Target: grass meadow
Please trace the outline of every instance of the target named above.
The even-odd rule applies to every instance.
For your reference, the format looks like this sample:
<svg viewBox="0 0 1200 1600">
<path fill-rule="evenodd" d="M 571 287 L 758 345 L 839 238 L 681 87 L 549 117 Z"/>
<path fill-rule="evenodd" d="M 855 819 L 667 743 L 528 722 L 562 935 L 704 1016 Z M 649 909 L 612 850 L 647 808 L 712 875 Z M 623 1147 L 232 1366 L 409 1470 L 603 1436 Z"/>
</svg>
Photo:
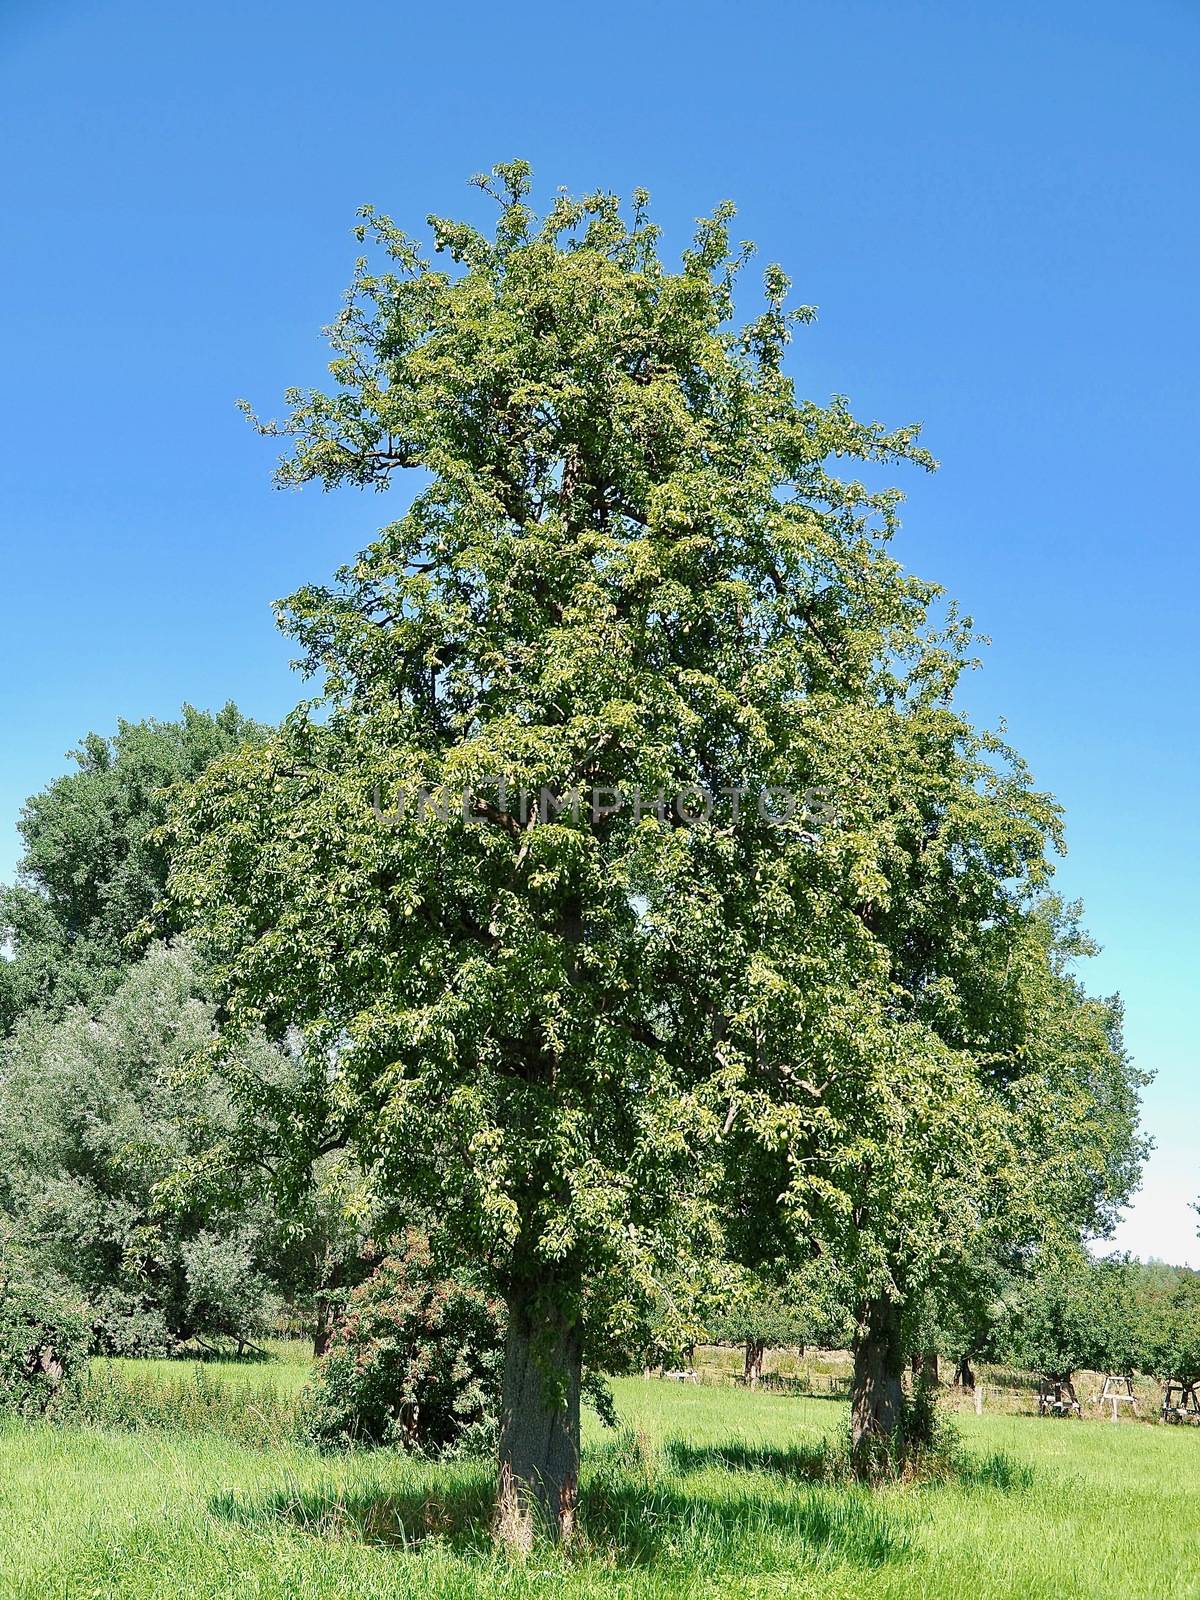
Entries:
<svg viewBox="0 0 1200 1600">
<path fill-rule="evenodd" d="M 487 1463 L 427 1464 L 384 1451 L 329 1458 L 290 1442 L 287 1426 L 307 1365 L 279 1349 L 271 1363 L 104 1362 L 85 1401 L 86 1422 L 0 1426 L 0 1597 L 24 1600 L 352 1600 L 628 1597 L 632 1600 L 767 1596 L 981 1600 L 1106 1596 L 1130 1600 L 1200 1595 L 1200 1430 L 1097 1421 L 1051 1421 L 1003 1412 L 958 1415 L 963 1465 L 945 1481 L 871 1491 L 827 1480 L 828 1454 L 846 1424 L 841 1399 L 644 1379 L 619 1380 L 614 1386 L 624 1427 L 615 1435 L 589 1417 L 585 1441 L 581 1540 L 570 1552 L 539 1553 L 523 1564 L 495 1554 L 488 1540 L 489 1474 Z"/>
</svg>

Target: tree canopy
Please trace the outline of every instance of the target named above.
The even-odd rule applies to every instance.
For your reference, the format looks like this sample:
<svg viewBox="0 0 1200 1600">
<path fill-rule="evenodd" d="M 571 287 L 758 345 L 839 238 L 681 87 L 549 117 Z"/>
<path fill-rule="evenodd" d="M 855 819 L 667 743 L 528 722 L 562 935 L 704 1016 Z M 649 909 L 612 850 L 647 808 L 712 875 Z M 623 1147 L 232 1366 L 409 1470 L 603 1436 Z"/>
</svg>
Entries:
<svg viewBox="0 0 1200 1600">
<path fill-rule="evenodd" d="M 783 355 L 807 308 L 789 310 L 787 277 L 768 266 L 757 311 L 739 322 L 734 293 L 750 250 L 730 243 L 731 206 L 702 221 L 678 268 L 665 264 L 645 196 L 560 195 L 537 217 L 526 165 L 512 162 L 478 184 L 498 204 L 494 230 L 431 217 L 432 255 L 384 216 L 365 212 L 359 236 L 371 242 L 332 330 L 331 389 L 289 392 L 280 482 L 385 487 L 406 471 L 417 477 L 412 501 L 330 585 L 301 588 L 278 612 L 321 687 L 273 736 L 220 757 L 183 795 L 173 889 L 227 995 L 227 1039 L 296 1029 L 329 1063 L 329 1117 L 385 1194 L 405 1195 L 508 1303 L 498 1526 L 526 1544 L 539 1517 L 566 1533 L 574 1511 L 581 1359 L 641 1316 L 685 1217 L 710 1198 L 742 1260 L 832 1255 L 862 1322 L 861 1427 L 887 1426 L 899 1386 L 897 1317 L 1012 1204 L 1036 1234 L 1038 1206 L 1099 1218 L 1131 1180 L 1136 1088 L 1112 1021 L 1060 977 L 1039 905 L 1060 816 L 1004 741 L 976 730 L 950 704 L 973 647 L 969 627 L 890 554 L 898 494 L 862 483 L 883 465 L 932 465 L 912 426 L 892 430 L 798 396 Z M 1068 1127 L 1105 1147 L 1098 1167 L 1061 1150 L 1049 1130 L 1063 1103 Z"/>
<path fill-rule="evenodd" d="M 71 754 L 77 767 L 26 801 L 19 826 L 24 846 L 16 884 L 0 887 L 0 944 L 10 945 L 9 959 L 0 960 L 0 1035 L 10 1030 L 19 1015 L 34 1009 L 62 1009 L 111 992 L 124 970 L 154 941 L 179 932 L 178 917 L 164 901 L 169 849 L 159 831 L 167 818 L 167 787 L 198 775 L 213 757 L 265 732 L 230 703 L 214 715 L 185 706 L 178 722 L 122 721 L 111 738 L 90 732 Z"/>
</svg>

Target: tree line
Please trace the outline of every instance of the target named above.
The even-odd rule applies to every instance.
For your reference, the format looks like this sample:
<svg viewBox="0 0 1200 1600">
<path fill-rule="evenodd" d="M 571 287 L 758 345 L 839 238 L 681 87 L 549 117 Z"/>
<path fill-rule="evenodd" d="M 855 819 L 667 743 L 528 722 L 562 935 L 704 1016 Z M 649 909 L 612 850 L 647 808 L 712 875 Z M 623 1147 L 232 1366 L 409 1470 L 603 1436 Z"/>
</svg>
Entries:
<svg viewBox="0 0 1200 1600">
<path fill-rule="evenodd" d="M 27 805 L 20 881 L 3 895 L 3 1206 L 15 1243 L 87 1288 L 100 1343 L 248 1332 L 267 1293 L 309 1305 L 320 1342 L 372 1257 L 364 1245 L 418 1223 L 442 1264 L 503 1308 L 496 1529 L 511 1544 L 572 1529 L 585 1375 L 635 1363 L 710 1294 L 778 1293 L 805 1282 L 840 1311 L 853 1349 L 852 1450 L 864 1473 L 913 1445 L 903 1372 L 934 1326 L 956 1328 L 965 1354 L 993 1281 L 1109 1228 L 1138 1181 L 1140 1073 L 1123 1046 L 1120 1001 L 1089 994 L 1078 971 L 1092 943 L 1050 885 L 1062 814 L 1004 738 L 970 723 L 955 698 L 977 648 L 969 622 L 900 561 L 894 467 L 933 467 L 913 425 L 891 429 L 799 395 L 784 355 L 808 319 L 778 266 L 743 293 L 748 248 L 731 243 L 731 206 L 705 218 L 676 266 L 665 262 L 646 196 L 560 195 L 538 216 L 521 162 L 477 180 L 494 226 L 430 217 L 431 248 L 369 209 L 357 229 L 365 251 L 332 329 L 329 390 L 289 390 L 278 482 L 383 489 L 412 476 L 401 512 L 330 583 L 305 586 L 277 609 L 316 688 L 278 728 L 255 727 L 231 708 L 87 739 L 70 774 Z M 544 807 L 517 799 L 582 791 L 650 798 L 646 805 Z M 819 794 L 819 815 L 728 804 L 729 796 Z M 421 791 L 454 803 L 381 812 L 379 797 Z M 699 792 L 722 801 L 687 815 L 672 798 Z"/>
</svg>

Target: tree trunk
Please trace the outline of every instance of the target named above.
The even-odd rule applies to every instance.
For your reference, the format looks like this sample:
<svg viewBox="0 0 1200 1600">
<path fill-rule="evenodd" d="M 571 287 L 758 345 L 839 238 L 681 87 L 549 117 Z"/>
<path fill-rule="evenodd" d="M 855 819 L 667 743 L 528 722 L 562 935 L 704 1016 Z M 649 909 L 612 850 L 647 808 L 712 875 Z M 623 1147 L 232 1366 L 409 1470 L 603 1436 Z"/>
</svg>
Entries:
<svg viewBox="0 0 1200 1600">
<path fill-rule="evenodd" d="M 756 1389 L 761 1378 L 765 1348 L 764 1341 L 760 1339 L 747 1339 L 745 1349 L 744 1381 L 752 1389 Z"/>
<path fill-rule="evenodd" d="M 893 1443 L 904 1416 L 902 1377 L 904 1361 L 898 1306 L 884 1293 L 868 1302 L 861 1317 L 853 1353 L 854 1360 L 851 1393 L 851 1436 L 852 1454 L 861 1466 L 869 1467 L 880 1445 L 886 1451 Z"/>
<path fill-rule="evenodd" d="M 911 1367 L 914 1384 L 922 1379 L 928 1388 L 940 1387 L 939 1352 L 928 1348 L 927 1350 L 913 1353 Z"/>
<path fill-rule="evenodd" d="M 581 1358 L 580 1331 L 572 1317 L 545 1290 L 521 1284 L 510 1292 L 501 1410 L 496 1528 L 498 1538 L 511 1548 L 527 1552 L 540 1534 L 562 1542 L 574 1533 L 579 1471 Z"/>
<path fill-rule="evenodd" d="M 316 1320 L 313 1335 L 313 1349 L 314 1357 L 319 1358 L 325 1355 L 329 1349 L 333 1334 L 334 1322 L 331 1306 L 322 1298 L 317 1301 Z"/>
<path fill-rule="evenodd" d="M 954 1377 L 954 1382 L 964 1388 L 974 1390 L 976 1383 L 975 1376 L 970 1364 L 970 1359 L 968 1355 L 963 1355 L 959 1358 Z"/>
</svg>

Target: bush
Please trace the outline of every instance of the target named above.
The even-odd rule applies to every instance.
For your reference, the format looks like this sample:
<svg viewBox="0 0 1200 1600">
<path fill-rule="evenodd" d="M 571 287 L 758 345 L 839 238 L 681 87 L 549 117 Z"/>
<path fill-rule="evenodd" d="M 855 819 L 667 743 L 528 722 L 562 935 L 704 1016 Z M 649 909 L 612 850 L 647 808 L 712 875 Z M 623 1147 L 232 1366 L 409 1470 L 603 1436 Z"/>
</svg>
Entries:
<svg viewBox="0 0 1200 1600">
<path fill-rule="evenodd" d="M 159 1357 L 168 1354 L 174 1342 L 161 1309 L 140 1295 L 127 1293 L 116 1286 L 89 1296 L 93 1352 L 108 1356 Z"/>
<path fill-rule="evenodd" d="M 46 1416 L 58 1411 L 74 1391 L 87 1363 L 91 1329 L 84 1308 L 59 1289 L 27 1280 L 12 1278 L 0 1281 L 0 1410 L 28 1417 Z"/>
<path fill-rule="evenodd" d="M 304 1401 L 305 1432 L 317 1443 L 327 1446 L 399 1444 L 407 1449 L 437 1454 L 488 1449 L 495 1443 L 502 1373 L 503 1307 L 474 1286 L 440 1277 L 427 1237 L 413 1228 L 348 1297 L 347 1307 Z"/>
</svg>

